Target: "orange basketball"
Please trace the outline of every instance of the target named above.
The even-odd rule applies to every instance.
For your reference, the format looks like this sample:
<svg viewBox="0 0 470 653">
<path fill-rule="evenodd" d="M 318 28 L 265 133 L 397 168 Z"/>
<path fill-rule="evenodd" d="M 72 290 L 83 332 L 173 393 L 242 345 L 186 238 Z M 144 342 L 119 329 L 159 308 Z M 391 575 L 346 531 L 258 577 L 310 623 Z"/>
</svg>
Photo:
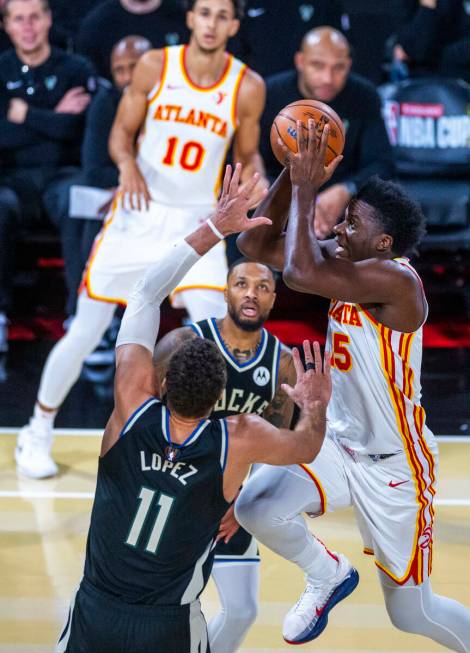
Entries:
<svg viewBox="0 0 470 653">
<path fill-rule="evenodd" d="M 297 120 L 301 120 L 307 136 L 308 120 L 312 118 L 315 122 L 317 135 L 320 136 L 326 123 L 330 125 L 326 156 L 326 164 L 330 163 L 336 156 L 342 153 L 345 141 L 344 125 L 335 111 L 325 103 L 316 100 L 304 99 L 293 102 L 279 112 L 272 125 L 270 135 L 270 141 L 273 152 L 277 159 L 282 165 L 286 164 L 284 153 L 278 143 L 278 137 L 292 152 L 297 153 Z"/>
</svg>

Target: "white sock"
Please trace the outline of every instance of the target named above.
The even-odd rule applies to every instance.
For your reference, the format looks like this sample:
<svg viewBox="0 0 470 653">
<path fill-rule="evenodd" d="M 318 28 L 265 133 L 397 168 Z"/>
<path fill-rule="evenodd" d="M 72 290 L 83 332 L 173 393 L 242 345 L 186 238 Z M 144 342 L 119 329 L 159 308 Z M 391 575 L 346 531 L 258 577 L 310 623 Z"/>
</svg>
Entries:
<svg viewBox="0 0 470 653">
<path fill-rule="evenodd" d="M 336 575 L 338 568 L 338 563 L 337 556 L 328 550 L 322 542 L 312 534 L 308 533 L 308 544 L 302 552 L 293 559 L 305 572 L 308 582 L 314 585 L 318 585 L 330 580 Z"/>
<path fill-rule="evenodd" d="M 41 408 L 37 401 L 34 408 L 33 420 L 40 429 L 47 432 L 53 431 L 52 430 L 56 416 L 58 411 L 54 410 L 47 411 Z"/>
</svg>

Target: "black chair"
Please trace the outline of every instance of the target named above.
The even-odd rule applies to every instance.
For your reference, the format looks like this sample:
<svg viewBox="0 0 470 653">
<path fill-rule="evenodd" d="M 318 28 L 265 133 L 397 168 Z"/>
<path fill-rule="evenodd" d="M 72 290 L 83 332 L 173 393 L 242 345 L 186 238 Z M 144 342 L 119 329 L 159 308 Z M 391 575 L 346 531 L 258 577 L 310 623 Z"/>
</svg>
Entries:
<svg viewBox="0 0 470 653">
<path fill-rule="evenodd" d="M 467 111 L 470 104 L 470 85 L 460 80 L 433 77 L 408 80 L 394 84 L 388 84 L 379 88 L 383 104 L 383 111 L 388 133 L 395 155 L 398 180 L 421 205 L 426 216 L 428 233 L 420 248 L 423 253 L 432 250 L 443 250 L 450 253 L 470 252 L 470 116 Z"/>
</svg>

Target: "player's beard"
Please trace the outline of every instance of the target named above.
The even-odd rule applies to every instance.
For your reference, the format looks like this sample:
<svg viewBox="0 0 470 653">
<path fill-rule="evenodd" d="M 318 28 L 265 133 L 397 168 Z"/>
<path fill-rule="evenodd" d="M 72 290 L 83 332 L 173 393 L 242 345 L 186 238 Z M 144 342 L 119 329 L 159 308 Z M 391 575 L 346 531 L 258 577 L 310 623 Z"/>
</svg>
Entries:
<svg viewBox="0 0 470 653">
<path fill-rule="evenodd" d="M 259 330 L 267 319 L 269 315 L 269 312 L 262 314 L 261 313 L 256 321 L 246 319 L 239 315 L 233 306 L 229 304 L 227 308 L 229 315 L 234 323 L 241 329 L 248 332 L 254 332 Z"/>
</svg>

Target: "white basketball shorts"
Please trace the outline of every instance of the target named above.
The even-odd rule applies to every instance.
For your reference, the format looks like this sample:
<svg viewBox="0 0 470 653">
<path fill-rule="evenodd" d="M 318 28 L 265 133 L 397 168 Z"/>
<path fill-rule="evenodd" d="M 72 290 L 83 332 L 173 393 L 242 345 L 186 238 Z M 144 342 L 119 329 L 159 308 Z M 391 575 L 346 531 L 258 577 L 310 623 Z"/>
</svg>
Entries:
<svg viewBox="0 0 470 653">
<path fill-rule="evenodd" d="M 213 210 L 212 206 L 184 207 L 174 207 L 159 205 L 152 201 L 148 211 L 129 210 L 122 207 L 121 202 L 116 199 L 95 242 L 86 267 L 82 284 L 92 298 L 108 302 L 126 304 L 135 282 L 142 277 L 146 270 L 164 250 L 176 241 L 188 235 L 204 222 Z M 222 241 L 198 261 L 173 291 L 172 297 L 177 297 L 178 292 L 193 288 L 223 291 L 226 284 L 227 264 L 225 250 L 225 245 Z"/>
<path fill-rule="evenodd" d="M 345 449 L 330 430 L 325 438 L 321 451 L 311 464 L 300 466 L 316 486 L 321 496 L 321 513 L 353 506 L 364 545 L 364 552 L 375 557 L 376 565 L 398 584 L 403 584 L 412 578 L 417 585 L 421 583 L 431 574 L 434 512 L 433 506 L 438 466 L 438 452 L 434 436 L 429 431 L 420 446 L 420 451 L 425 451 L 424 464 L 414 452 L 404 451 L 383 459 L 377 456 L 360 455 Z"/>
</svg>

